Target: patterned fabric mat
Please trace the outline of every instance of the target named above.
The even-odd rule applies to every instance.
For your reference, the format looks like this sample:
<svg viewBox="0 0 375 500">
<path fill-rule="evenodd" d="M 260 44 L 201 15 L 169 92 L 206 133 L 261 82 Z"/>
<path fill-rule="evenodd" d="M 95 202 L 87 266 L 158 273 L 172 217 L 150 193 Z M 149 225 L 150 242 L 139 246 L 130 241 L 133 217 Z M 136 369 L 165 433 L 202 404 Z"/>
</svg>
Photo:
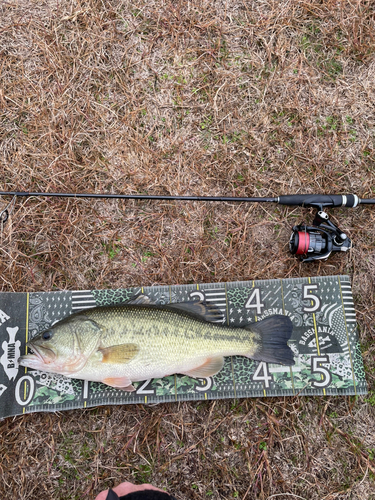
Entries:
<svg viewBox="0 0 375 500">
<path fill-rule="evenodd" d="M 350 280 L 348 276 L 319 277 L 208 284 L 161 286 L 115 290 L 71 291 L 27 293 L 0 293 L 0 334 L 2 350 L 0 360 L 0 418 L 37 411 L 52 411 L 109 404 L 152 403 L 189 400 L 254 397 L 311 395 L 346 395 L 367 394 L 367 389 L 359 342 Z M 198 379 L 177 375 L 134 383 L 137 391 L 129 393 L 99 383 L 87 382 L 19 367 L 16 359 L 25 352 L 25 342 L 55 322 L 79 310 L 97 306 L 121 304 L 136 293 L 144 293 L 155 303 L 166 304 L 197 299 L 212 303 L 220 308 L 228 325 L 238 327 L 254 321 L 259 321 L 274 314 L 288 315 L 293 323 L 293 334 L 289 344 L 293 351 L 296 364 L 292 367 L 255 361 L 239 356 L 226 357 L 223 369 L 213 377 Z"/>
</svg>

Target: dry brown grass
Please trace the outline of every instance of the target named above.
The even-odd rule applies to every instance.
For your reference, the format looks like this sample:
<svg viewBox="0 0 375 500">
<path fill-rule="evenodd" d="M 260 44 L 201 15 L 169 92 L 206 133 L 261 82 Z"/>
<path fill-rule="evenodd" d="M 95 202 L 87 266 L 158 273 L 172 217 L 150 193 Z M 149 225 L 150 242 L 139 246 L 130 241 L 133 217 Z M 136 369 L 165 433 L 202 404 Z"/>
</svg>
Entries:
<svg viewBox="0 0 375 500">
<path fill-rule="evenodd" d="M 270 196 L 295 192 L 356 193 L 362 197 L 374 197 L 375 7 L 373 0 L 347 1 L 330 0 L 157 2 L 140 0 L 35 1 L 0 1 L 0 176 L 2 189 L 119 192 L 126 193 Z M 374 377 L 375 217 L 373 207 L 334 211 L 333 219 L 348 232 L 356 244 L 349 255 L 339 255 L 313 265 L 302 265 L 286 252 L 291 225 L 312 215 L 307 210 L 269 206 L 167 202 L 107 202 L 25 199 L 17 201 L 11 220 L 1 231 L 0 279 L 2 291 L 108 288 L 142 285 L 243 280 L 346 273 L 351 274 L 370 393 L 369 398 L 284 398 L 99 408 L 55 414 L 28 415 L 1 421 L 0 498 L 13 494 L 17 498 L 92 499 L 102 489 L 127 479 L 164 487 L 182 499 L 374 499 L 375 409 Z"/>
</svg>

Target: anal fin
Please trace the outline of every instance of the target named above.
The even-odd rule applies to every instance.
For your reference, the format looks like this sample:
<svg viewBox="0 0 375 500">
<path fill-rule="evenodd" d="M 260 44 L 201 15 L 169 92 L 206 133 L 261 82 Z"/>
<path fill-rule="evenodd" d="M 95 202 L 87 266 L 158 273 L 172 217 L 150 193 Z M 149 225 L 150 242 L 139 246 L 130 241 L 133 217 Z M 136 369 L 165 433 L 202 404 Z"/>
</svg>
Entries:
<svg viewBox="0 0 375 500">
<path fill-rule="evenodd" d="M 224 357 L 222 356 L 215 357 L 209 358 L 201 365 L 195 368 L 185 372 L 183 374 L 191 377 L 198 378 L 205 378 L 210 377 L 218 373 L 222 368 L 224 364 Z"/>
</svg>

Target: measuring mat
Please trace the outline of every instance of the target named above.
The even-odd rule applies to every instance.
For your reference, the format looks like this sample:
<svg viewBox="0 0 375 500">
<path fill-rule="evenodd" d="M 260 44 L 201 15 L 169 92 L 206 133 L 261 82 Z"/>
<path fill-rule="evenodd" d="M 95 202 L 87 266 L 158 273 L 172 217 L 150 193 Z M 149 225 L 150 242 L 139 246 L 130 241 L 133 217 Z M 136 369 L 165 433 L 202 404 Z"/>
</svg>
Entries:
<svg viewBox="0 0 375 500">
<path fill-rule="evenodd" d="M 359 342 L 350 280 L 348 276 L 327 276 L 319 277 L 191 285 L 159 286 L 116 290 L 73 291 L 17 293 L 0 293 L 0 418 L 38 411 L 56 411 L 110 404 L 149 403 L 228 398 L 315 395 L 352 395 L 367 394 L 367 389 Z M 125 392 L 100 383 L 78 380 L 17 366 L 17 359 L 25 353 L 26 342 L 56 322 L 80 310 L 98 306 L 118 305 L 140 293 L 148 296 L 153 303 L 162 304 L 199 300 L 214 304 L 222 311 L 226 324 L 232 327 L 240 327 L 250 322 L 259 321 L 275 314 L 283 314 L 292 318 L 293 332 L 289 344 L 294 354 L 295 365 L 291 367 L 255 361 L 241 356 L 226 357 L 223 369 L 215 376 L 202 379 L 176 375 L 134 383 L 136 392 Z"/>
</svg>

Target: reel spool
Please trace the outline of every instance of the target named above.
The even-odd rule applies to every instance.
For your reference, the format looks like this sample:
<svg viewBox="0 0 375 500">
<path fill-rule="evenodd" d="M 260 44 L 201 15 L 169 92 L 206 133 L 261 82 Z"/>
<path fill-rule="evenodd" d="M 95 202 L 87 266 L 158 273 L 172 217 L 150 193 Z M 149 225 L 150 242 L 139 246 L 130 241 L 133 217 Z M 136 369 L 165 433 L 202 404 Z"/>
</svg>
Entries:
<svg viewBox="0 0 375 500">
<path fill-rule="evenodd" d="M 292 254 L 300 256 L 301 262 L 311 262 L 315 260 L 327 259 L 332 252 L 337 252 L 348 251 L 352 246 L 351 240 L 334 224 L 330 221 L 327 213 L 320 211 L 316 214 L 312 227 L 304 224 L 292 227 L 292 233 L 289 242 L 289 249 Z"/>
</svg>

